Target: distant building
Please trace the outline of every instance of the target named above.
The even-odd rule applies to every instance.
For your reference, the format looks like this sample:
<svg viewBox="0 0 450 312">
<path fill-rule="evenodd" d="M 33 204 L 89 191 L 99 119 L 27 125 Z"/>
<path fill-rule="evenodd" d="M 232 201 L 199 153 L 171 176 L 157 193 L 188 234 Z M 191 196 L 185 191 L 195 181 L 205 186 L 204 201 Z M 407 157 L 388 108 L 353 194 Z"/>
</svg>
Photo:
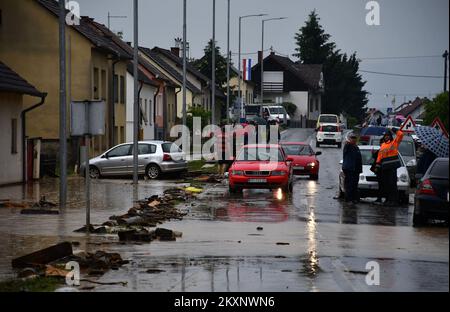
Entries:
<svg viewBox="0 0 450 312">
<path fill-rule="evenodd" d="M 23 102 L 24 96 L 29 96 L 30 100 L 33 100 L 35 105 L 31 106 L 38 110 L 38 105 L 42 105 L 46 95 L 42 93 L 6 65 L 0 61 L 0 145 L 2 148 L 0 150 L 0 185 L 22 182 L 25 182 L 28 178 L 32 179 L 36 175 L 32 172 L 36 169 L 38 173 L 40 168 L 33 168 L 34 159 L 40 155 L 35 155 L 33 145 L 28 145 L 23 130 L 25 126 L 26 116 L 23 112 L 28 107 L 24 107 Z M 27 146 L 30 147 L 27 154 Z M 29 165 L 27 171 L 27 160 Z M 40 101 L 35 98 L 41 98 Z"/>
<path fill-rule="evenodd" d="M 323 72 L 322 71 L 323 66 L 319 64 L 306 65 L 297 63 L 287 57 L 281 56 L 272 52 L 264 60 L 264 99 L 260 99 L 261 81 L 261 60 L 252 69 L 252 80 L 255 84 L 256 102 L 267 102 L 276 103 L 291 102 L 297 106 L 297 110 L 293 119 L 299 120 L 304 119 L 308 120 L 308 124 L 312 125 L 316 121 L 321 113 L 322 97 L 324 90 Z"/>
<path fill-rule="evenodd" d="M 419 119 L 423 118 L 425 111 L 425 102 L 426 98 L 422 99 L 418 97 L 413 101 L 410 101 L 401 105 L 400 106 L 398 110 L 397 108 L 395 112 L 397 115 L 401 115 L 405 117 L 411 116 L 414 119 Z"/>
</svg>

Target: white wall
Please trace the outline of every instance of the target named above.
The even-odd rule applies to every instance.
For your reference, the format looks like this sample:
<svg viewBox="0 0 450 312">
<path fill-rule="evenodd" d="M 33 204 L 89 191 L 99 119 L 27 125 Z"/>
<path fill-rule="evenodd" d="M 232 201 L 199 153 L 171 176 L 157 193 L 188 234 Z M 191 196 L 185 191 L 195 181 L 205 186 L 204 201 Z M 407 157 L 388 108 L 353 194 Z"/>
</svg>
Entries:
<svg viewBox="0 0 450 312">
<path fill-rule="evenodd" d="M 140 93 L 140 97 L 142 100 L 142 108 L 145 115 L 146 113 L 147 124 L 144 123 L 143 129 L 144 135 L 143 140 L 150 140 L 154 139 L 154 124 L 153 120 L 154 112 L 154 107 L 153 103 L 154 99 L 154 95 L 157 91 L 155 87 L 144 84 Z M 129 142 L 133 141 L 133 137 L 134 129 L 133 125 L 134 119 L 134 111 L 133 107 L 134 101 L 134 81 L 133 76 L 129 73 L 127 73 L 126 112 L 126 141 Z"/>
<path fill-rule="evenodd" d="M 22 181 L 22 144 L 21 123 L 20 114 L 22 110 L 22 96 L 14 94 L 0 93 L 0 173 L 0 185 L 4 184 L 17 183 Z M 12 139 L 11 134 L 12 130 L 11 129 L 12 119 L 17 119 L 17 154 L 11 154 L 11 141 Z"/>
<path fill-rule="evenodd" d="M 304 115 L 303 116 L 307 115 L 308 111 L 308 92 L 304 91 L 294 91 L 289 93 L 287 98 L 286 98 L 285 102 L 290 102 L 296 105 L 297 109 L 295 115 L 293 119 L 298 120 L 300 120 L 300 116 Z"/>
</svg>

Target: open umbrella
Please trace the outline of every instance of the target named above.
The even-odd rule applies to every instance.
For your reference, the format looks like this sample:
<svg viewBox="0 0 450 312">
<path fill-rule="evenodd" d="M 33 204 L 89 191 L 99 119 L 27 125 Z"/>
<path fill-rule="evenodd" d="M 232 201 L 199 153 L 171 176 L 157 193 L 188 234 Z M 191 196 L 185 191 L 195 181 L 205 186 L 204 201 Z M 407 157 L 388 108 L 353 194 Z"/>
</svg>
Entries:
<svg viewBox="0 0 450 312">
<path fill-rule="evenodd" d="M 447 137 L 442 133 L 438 130 L 432 127 L 420 126 L 422 127 L 416 127 L 415 131 L 418 138 L 420 139 L 421 143 L 438 157 L 449 157 L 449 141 Z"/>
</svg>

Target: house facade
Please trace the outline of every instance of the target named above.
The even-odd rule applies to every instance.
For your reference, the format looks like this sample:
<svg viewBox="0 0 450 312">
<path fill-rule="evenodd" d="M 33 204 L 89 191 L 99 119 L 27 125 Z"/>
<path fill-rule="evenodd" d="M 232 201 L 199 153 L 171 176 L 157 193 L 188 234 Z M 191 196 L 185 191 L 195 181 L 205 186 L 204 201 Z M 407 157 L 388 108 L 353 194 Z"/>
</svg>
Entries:
<svg viewBox="0 0 450 312">
<path fill-rule="evenodd" d="M 13 70 L 5 64 L 0 61 L 0 143 L 2 147 L 0 150 L 0 185 L 24 182 L 28 179 L 26 163 L 29 159 L 30 175 L 33 179 L 33 161 L 36 157 L 33 149 L 30 149 L 27 154 L 27 142 L 23 132 L 26 120 L 26 109 L 42 109 L 46 95 L 42 93 L 20 76 Z M 24 107 L 24 99 L 29 97 L 30 101 L 34 100 L 34 105 L 30 107 Z M 28 153 L 31 157 L 27 157 Z"/>
<path fill-rule="evenodd" d="M 410 101 L 406 103 L 404 103 L 399 107 L 400 108 L 395 110 L 396 115 L 401 115 L 405 117 L 411 116 L 414 119 L 422 119 L 425 113 L 425 102 L 426 98 L 422 99 L 418 97 L 415 98 L 414 101 Z"/>
<path fill-rule="evenodd" d="M 264 64 L 264 86 L 261 85 L 261 61 L 252 68 L 252 80 L 255 84 L 256 102 L 261 103 L 267 103 L 280 104 L 286 102 L 290 102 L 298 106 L 293 120 L 306 120 L 312 125 L 318 118 L 321 112 L 322 102 L 322 96 L 324 89 L 322 66 L 313 64 L 309 65 L 299 64 L 294 62 L 287 57 L 277 55 L 273 52 L 263 60 Z M 261 87 L 263 87 L 264 93 L 264 99 L 260 99 L 260 93 Z"/>
<path fill-rule="evenodd" d="M 37 88 L 48 92 L 46 105 L 40 109 L 30 112 L 26 136 L 42 138 L 42 154 L 49 158 L 56 158 L 59 146 L 59 60 L 59 25 L 58 20 L 59 6 L 55 0 L 1 0 L 0 5 L 2 12 L 2 22 L 0 28 L 0 58 L 6 62 Z M 67 66 L 66 70 L 67 92 L 67 117 L 69 148 L 69 164 L 75 164 L 79 158 L 79 144 L 77 138 L 70 138 L 70 101 L 103 100 L 107 103 L 106 134 L 92 138 L 91 147 L 92 154 L 97 154 L 118 143 L 124 142 L 125 136 L 126 63 L 132 56 L 115 44 L 96 24 L 91 18 L 83 17 L 80 21 L 80 25 L 66 26 L 66 46 Z M 24 106 L 31 105 L 33 100 L 24 98 Z M 20 28 L 16 22 L 20 20 Z"/>
</svg>

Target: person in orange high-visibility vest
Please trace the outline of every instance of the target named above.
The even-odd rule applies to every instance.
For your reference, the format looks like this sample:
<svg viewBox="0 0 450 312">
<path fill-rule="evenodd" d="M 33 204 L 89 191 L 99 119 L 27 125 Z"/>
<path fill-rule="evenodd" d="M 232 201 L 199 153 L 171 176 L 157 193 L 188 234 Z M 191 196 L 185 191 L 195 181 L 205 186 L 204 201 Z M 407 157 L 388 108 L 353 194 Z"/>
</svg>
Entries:
<svg viewBox="0 0 450 312">
<path fill-rule="evenodd" d="M 390 206 L 394 206 L 398 204 L 397 172 L 397 169 L 401 167 L 401 163 L 398 150 L 400 144 L 404 136 L 403 132 L 399 130 L 392 130 L 394 131 L 387 130 L 384 134 L 376 162 L 379 172 L 380 180 L 379 187 L 380 197 L 387 198 L 383 205 Z M 395 140 L 394 138 L 394 134 L 396 134 Z"/>
</svg>

